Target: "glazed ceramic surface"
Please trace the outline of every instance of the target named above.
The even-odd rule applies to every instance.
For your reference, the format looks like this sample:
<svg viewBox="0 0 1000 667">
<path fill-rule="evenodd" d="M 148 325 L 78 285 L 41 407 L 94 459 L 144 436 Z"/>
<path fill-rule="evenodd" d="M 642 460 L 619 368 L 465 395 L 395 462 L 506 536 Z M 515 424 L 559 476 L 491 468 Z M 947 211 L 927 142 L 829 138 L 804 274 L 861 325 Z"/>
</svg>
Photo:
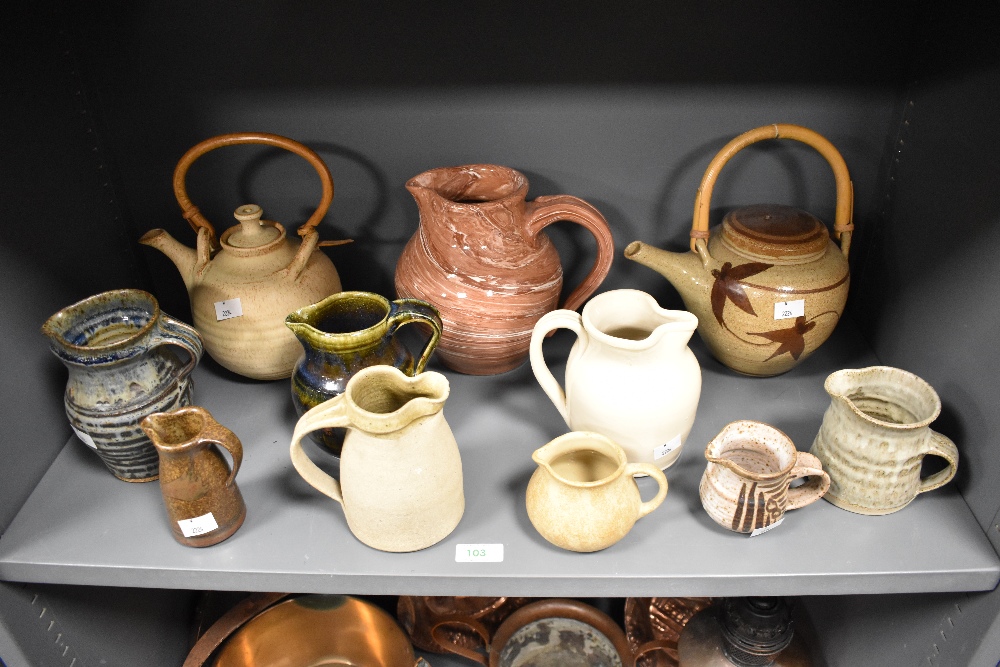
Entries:
<svg viewBox="0 0 1000 667">
<path fill-rule="evenodd" d="M 744 420 L 730 423 L 709 444 L 704 454 L 708 462 L 700 483 L 699 492 L 704 510 L 720 525 L 735 532 L 748 533 L 770 527 L 782 520 L 786 511 L 803 507 L 821 498 L 830 486 L 830 479 L 817 458 L 811 454 L 797 451 L 792 441 L 778 429 L 763 423 Z M 807 476 L 809 481 L 790 489 L 791 481 Z"/>
<path fill-rule="evenodd" d="M 538 466 L 529 481 L 526 494 L 527 513 L 532 524 L 547 541 L 564 549 L 581 552 L 597 551 L 615 544 L 629 532 L 636 521 L 656 509 L 666 497 L 668 486 L 666 478 L 657 466 L 646 463 L 628 463 L 624 451 L 606 436 L 589 432 L 572 432 L 557 438 L 534 452 L 532 457 Z M 653 477 L 659 486 L 656 496 L 644 503 L 633 477 L 641 474 Z"/>
<path fill-rule="evenodd" d="M 203 407 L 189 406 L 170 412 L 153 413 L 141 421 L 141 428 L 153 443 L 159 455 L 160 485 L 172 534 L 177 541 L 188 546 L 201 547 L 214 545 L 232 536 L 242 524 L 246 515 L 246 506 L 235 481 L 242 459 L 242 445 L 234 433 L 220 424 Z M 233 465 L 231 470 L 225 459 L 212 445 L 220 445 L 232 455 Z"/>
<path fill-rule="evenodd" d="M 64 400 L 67 417 L 80 440 L 95 450 L 108 469 L 119 479 L 135 482 L 156 480 L 158 473 L 158 457 L 155 448 L 140 427 L 141 419 L 153 413 L 175 409 L 191 402 L 193 382 L 189 376 L 201 357 L 203 349 L 200 337 L 194 329 L 162 312 L 154 296 L 141 290 L 126 289 L 101 293 L 74 304 L 52 315 L 42 326 L 42 333 L 48 337 L 51 350 L 69 370 Z M 185 351 L 186 361 L 181 361 L 172 349 L 178 347 Z"/>
<path fill-rule="evenodd" d="M 637 241 L 625 248 L 625 256 L 663 274 L 679 292 L 687 309 L 698 317 L 700 335 L 715 358 L 738 372 L 755 376 L 773 376 L 787 371 L 814 352 L 830 335 L 843 313 L 849 286 L 848 254 L 852 232 L 853 189 L 844 159 L 830 142 L 811 130 L 796 125 L 777 124 L 754 129 L 732 140 L 713 160 L 705 173 L 696 200 L 690 253 L 670 253 Z M 838 201 L 834 229 L 840 248 L 830 239 L 826 226 L 809 213 L 785 206 L 771 205 L 750 206 L 727 213 L 721 225 L 709 233 L 708 222 L 712 191 L 720 170 L 740 150 L 759 141 L 778 138 L 794 139 L 812 146 L 831 164 L 836 180 Z"/>
<path fill-rule="evenodd" d="M 342 504 L 350 531 L 362 542 L 382 551 L 401 552 L 421 550 L 444 539 L 457 525 L 464 512 L 463 474 L 459 449 L 442 411 L 450 387 L 445 376 L 427 371 L 411 378 L 392 366 L 377 365 L 363 369 L 349 380 L 345 392 L 306 412 L 295 426 L 290 454 L 296 470 L 313 487 Z M 300 441 L 313 430 L 345 426 L 348 430 L 341 457 L 339 482 L 322 471 L 304 452 Z"/>
<path fill-rule="evenodd" d="M 415 657 L 412 647 L 404 634 L 389 614 L 373 604 L 351 597 L 332 595 L 307 595 L 279 603 L 256 616 L 230 637 L 220 650 L 213 664 L 217 667 L 401 667 L 427 666 L 424 661 Z"/>
<path fill-rule="evenodd" d="M 342 289 L 335 266 L 317 246 L 338 244 L 319 241 L 315 227 L 324 216 L 332 200 L 333 186 L 329 171 L 318 155 L 310 149 L 287 138 L 266 134 L 233 134 L 215 137 L 196 145 L 183 156 L 174 173 L 174 191 L 184 215 L 198 234 L 196 250 L 183 246 L 162 229 L 148 231 L 139 241 L 165 253 L 179 269 L 189 294 L 195 328 L 201 333 L 210 356 L 229 370 L 250 378 L 268 380 L 289 377 L 302 350 L 294 336 L 283 324 L 288 313 L 316 302 Z M 323 191 L 319 207 L 298 231 L 301 241 L 287 239 L 285 228 L 279 223 L 262 219 L 261 207 L 252 204 L 239 207 L 234 214 L 240 224 L 229 228 L 217 239 L 213 228 L 188 198 L 185 187 L 185 176 L 190 165 L 199 157 L 216 148 L 238 144 L 262 144 L 280 147 L 296 153 L 308 160 L 320 175 Z"/>
<path fill-rule="evenodd" d="M 661 309 L 651 295 L 635 290 L 613 290 L 596 296 L 584 307 L 582 314 L 559 309 L 544 316 L 533 330 L 530 351 L 531 366 L 538 381 L 572 430 L 597 432 L 609 437 L 624 449 L 631 463 L 653 463 L 663 470 L 677 460 L 694 422 L 701 391 L 701 368 L 687 344 L 698 323 L 692 313 Z M 542 346 L 547 334 L 559 327 L 571 330 L 579 337 L 566 360 L 565 393 L 545 363 Z"/>
<path fill-rule="evenodd" d="M 635 661 L 635 667 L 677 667 L 678 662 L 677 643 L 680 635 L 688 621 L 697 613 L 711 605 L 713 599 L 705 597 L 631 597 L 626 599 L 624 611 L 624 623 L 626 635 Z"/>
<path fill-rule="evenodd" d="M 434 307 L 422 300 L 402 299 L 391 302 L 377 294 L 366 292 L 341 292 L 291 314 L 285 320 L 286 325 L 296 335 L 304 350 L 294 368 L 291 381 L 292 397 L 298 415 L 343 392 L 350 377 L 363 368 L 378 364 L 392 365 L 410 376 L 422 372 L 441 335 L 442 323 Z M 430 334 L 417 360 L 395 335 L 398 328 L 409 323 L 421 323 L 428 326 Z M 313 431 L 312 438 L 338 456 L 343 442 L 331 429 Z"/>
<path fill-rule="evenodd" d="M 824 386 L 831 397 L 831 403 L 824 415 L 822 425 L 810 451 L 821 460 L 831 479 L 831 486 L 826 498 L 836 506 L 861 514 L 880 515 L 898 511 L 911 502 L 918 494 L 938 488 L 951 480 L 957 471 L 959 453 L 952 440 L 928 428 L 940 412 L 940 399 L 932 387 L 913 373 L 890 367 L 879 366 L 852 370 L 837 371 L 828 377 Z M 945 468 L 924 478 L 920 477 L 923 458 L 929 454 L 943 458 L 947 464 Z"/>
<path fill-rule="evenodd" d="M 438 352 L 446 365 L 460 372 L 481 375 L 501 373 L 519 366 L 526 358 L 532 327 L 543 314 L 556 308 L 562 282 L 562 269 L 558 254 L 543 228 L 557 221 L 570 221 L 586 227 L 597 239 L 597 260 L 588 275 L 566 300 L 565 308 L 575 310 L 591 295 L 607 274 L 613 257 L 613 239 L 605 219 L 591 204 L 567 195 L 541 197 L 526 203 L 528 180 L 516 170 L 494 165 L 470 165 L 430 170 L 411 179 L 406 186 L 417 202 L 420 214 L 419 230 L 409 241 L 397 263 L 395 281 L 398 296 L 426 299 L 439 310 L 445 326 Z"/>
</svg>

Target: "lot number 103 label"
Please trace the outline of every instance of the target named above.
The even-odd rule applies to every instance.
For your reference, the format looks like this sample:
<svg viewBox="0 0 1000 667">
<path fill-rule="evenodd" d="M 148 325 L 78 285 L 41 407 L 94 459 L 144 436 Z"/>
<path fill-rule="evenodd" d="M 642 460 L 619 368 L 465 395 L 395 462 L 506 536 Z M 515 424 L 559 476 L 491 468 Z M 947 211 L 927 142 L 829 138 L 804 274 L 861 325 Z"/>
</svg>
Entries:
<svg viewBox="0 0 1000 667">
<path fill-rule="evenodd" d="M 504 544 L 457 544 L 456 551 L 455 562 L 502 562 L 504 557 Z"/>
</svg>

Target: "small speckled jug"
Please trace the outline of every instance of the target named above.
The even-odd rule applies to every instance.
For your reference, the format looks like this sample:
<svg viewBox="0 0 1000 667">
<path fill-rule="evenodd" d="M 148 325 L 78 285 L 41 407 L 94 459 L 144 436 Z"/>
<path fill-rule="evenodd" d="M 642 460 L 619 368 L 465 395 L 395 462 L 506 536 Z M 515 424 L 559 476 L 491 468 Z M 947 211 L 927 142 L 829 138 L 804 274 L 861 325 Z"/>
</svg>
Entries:
<svg viewBox="0 0 1000 667">
<path fill-rule="evenodd" d="M 538 532 L 551 543 L 564 549 L 580 552 L 591 552 L 610 547 L 626 535 L 637 520 L 652 512 L 661 504 L 667 495 L 668 485 L 666 478 L 658 467 L 650 463 L 629 463 L 622 448 L 605 436 L 592 432 L 570 432 L 553 440 L 533 453 L 532 459 L 539 465 L 529 481 L 526 494 L 526 502 L 529 519 Z M 638 475 L 647 475 L 655 479 L 659 486 L 656 496 L 648 502 L 642 502 L 638 487 L 633 478 Z"/>
<path fill-rule="evenodd" d="M 832 400 L 810 451 L 821 460 L 831 479 L 831 487 L 826 499 L 836 506 L 859 514 L 882 515 L 900 510 L 912 501 L 918 494 L 938 488 L 951 480 L 957 471 L 959 453 L 952 440 L 928 428 L 941 411 L 940 398 L 930 385 L 912 373 L 892 367 L 876 366 L 867 368 L 840 370 L 828 376 L 824 385 Z M 947 467 L 925 478 L 920 477 L 922 460 L 928 453 L 945 459 Z"/>
<path fill-rule="evenodd" d="M 144 418 L 140 426 L 156 447 L 160 461 L 160 486 L 174 538 L 185 546 L 202 547 L 214 545 L 230 537 L 242 524 L 246 515 L 246 507 L 235 481 L 242 459 L 242 446 L 235 434 L 221 425 L 203 407 L 189 406 L 172 412 L 156 413 Z M 231 471 L 223 455 L 212 445 L 224 447 L 232 456 L 233 464 Z"/>
<path fill-rule="evenodd" d="M 708 462 L 699 487 L 699 494 L 703 507 L 712 519 L 725 528 L 740 533 L 751 533 L 775 527 L 783 518 L 786 511 L 803 507 L 821 498 L 830 487 L 830 479 L 818 459 L 811 454 L 797 451 L 792 440 L 780 430 L 761 422 L 743 420 L 729 423 L 707 446 L 705 456 Z M 808 476 L 808 482 L 793 488 L 789 486 L 792 480 Z"/>
</svg>

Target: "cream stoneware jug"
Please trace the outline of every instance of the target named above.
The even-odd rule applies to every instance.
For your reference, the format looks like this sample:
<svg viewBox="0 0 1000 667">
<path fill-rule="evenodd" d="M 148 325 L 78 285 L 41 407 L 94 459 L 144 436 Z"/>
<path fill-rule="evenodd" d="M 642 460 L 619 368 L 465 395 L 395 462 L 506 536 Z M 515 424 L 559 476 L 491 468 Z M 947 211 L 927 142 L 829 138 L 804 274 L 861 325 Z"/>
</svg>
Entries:
<svg viewBox="0 0 1000 667">
<path fill-rule="evenodd" d="M 362 369 L 349 380 L 345 392 L 307 411 L 297 422 L 291 445 L 291 459 L 296 470 L 311 486 L 342 504 L 349 528 L 360 541 L 381 551 L 406 552 L 427 548 L 448 536 L 460 521 L 465 507 L 460 451 L 442 410 L 450 390 L 446 376 L 428 371 L 411 378 L 393 366 L 379 365 Z M 339 482 L 321 470 L 303 451 L 301 440 L 317 429 L 347 427 L 341 457 Z"/>
<path fill-rule="evenodd" d="M 691 235 L 691 252 L 674 254 L 636 240 L 625 248 L 625 256 L 662 274 L 678 291 L 687 309 L 699 317 L 698 333 L 714 356 L 732 369 L 751 376 L 771 376 L 786 372 L 813 353 L 831 334 L 844 310 L 849 286 L 848 256 L 852 232 L 853 189 L 846 164 L 837 149 L 820 134 L 798 125 L 776 124 L 750 130 L 729 142 L 709 164 L 696 195 Z M 823 222 L 807 212 L 784 205 L 758 204 L 729 211 L 719 226 L 709 230 L 709 214 L 713 189 L 721 169 L 734 155 L 751 144 L 772 139 L 792 139 L 814 147 L 829 163 L 835 176 L 837 197 L 834 235 L 841 242 L 838 248 Z"/>
<path fill-rule="evenodd" d="M 331 260 L 317 247 L 350 242 L 346 241 L 321 242 L 314 227 L 322 220 L 333 198 L 333 183 L 328 169 L 316 152 L 288 138 L 262 133 L 220 135 L 196 145 L 182 157 L 174 172 L 174 191 L 184 215 L 198 235 L 196 250 L 182 245 L 161 228 L 148 231 L 139 242 L 159 249 L 175 263 L 189 293 L 194 324 L 204 340 L 205 349 L 216 362 L 239 375 L 262 380 L 289 378 L 302 349 L 284 322 L 288 313 L 319 301 L 341 290 L 340 278 Z M 263 144 L 283 148 L 304 157 L 319 174 L 323 191 L 318 208 L 298 230 L 301 241 L 286 239 L 286 229 L 277 222 L 262 220 L 262 209 L 253 203 L 239 207 L 234 214 L 240 224 L 228 228 L 218 240 L 213 227 L 186 195 L 185 178 L 189 167 L 199 157 L 216 148 L 239 144 Z"/>
<path fill-rule="evenodd" d="M 940 399 L 932 387 L 916 375 L 893 367 L 878 366 L 838 371 L 827 377 L 824 387 L 832 399 L 810 451 L 822 462 L 831 479 L 831 487 L 825 498 L 836 506 L 859 514 L 882 515 L 898 511 L 910 503 L 918 494 L 938 488 L 952 480 L 957 470 L 959 454 L 952 440 L 928 428 L 941 411 Z M 921 464 L 927 453 L 943 458 L 947 464 L 946 468 L 921 479 Z"/>
<path fill-rule="evenodd" d="M 777 428 L 761 422 L 743 420 L 729 423 L 707 446 L 705 456 L 708 462 L 699 486 L 699 494 L 703 507 L 712 519 L 725 528 L 740 533 L 752 533 L 774 528 L 782 521 L 786 511 L 803 507 L 821 498 L 830 486 L 830 479 L 817 458 L 811 454 L 797 451 L 791 439 Z M 793 489 L 790 482 L 806 476 L 809 480 Z"/>
<path fill-rule="evenodd" d="M 701 368 L 687 344 L 699 321 L 690 312 L 661 309 L 651 295 L 637 290 L 622 289 L 606 292 L 592 298 L 580 314 L 566 310 L 556 310 L 543 316 L 534 328 L 530 346 L 530 362 L 537 380 L 572 430 L 597 432 L 609 437 L 624 449 L 631 463 L 653 463 L 662 470 L 677 461 L 694 421 L 701 392 Z M 566 363 L 564 391 L 545 363 L 542 345 L 547 334 L 558 328 L 571 329 L 577 336 Z"/>
</svg>

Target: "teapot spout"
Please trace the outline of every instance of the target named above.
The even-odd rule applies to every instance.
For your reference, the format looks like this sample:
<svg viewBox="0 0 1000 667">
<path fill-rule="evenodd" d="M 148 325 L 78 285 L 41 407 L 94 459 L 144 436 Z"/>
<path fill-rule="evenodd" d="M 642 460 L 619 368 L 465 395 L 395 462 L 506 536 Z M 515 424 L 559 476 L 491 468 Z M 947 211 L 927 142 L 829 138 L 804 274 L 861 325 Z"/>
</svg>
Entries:
<svg viewBox="0 0 1000 667">
<path fill-rule="evenodd" d="M 686 305 L 710 287 L 712 275 L 706 266 L 703 258 L 699 253 L 693 252 L 676 253 L 663 250 L 639 241 L 633 241 L 624 250 L 625 257 L 654 270 L 668 280 L 680 294 Z"/>
<path fill-rule="evenodd" d="M 157 249 L 164 253 L 175 265 L 180 273 L 186 287 L 190 291 L 198 284 L 201 273 L 210 261 L 210 242 L 208 231 L 203 228 L 198 231 L 198 250 L 187 247 L 179 242 L 163 229 L 152 229 L 139 239 L 140 243 Z"/>
</svg>

